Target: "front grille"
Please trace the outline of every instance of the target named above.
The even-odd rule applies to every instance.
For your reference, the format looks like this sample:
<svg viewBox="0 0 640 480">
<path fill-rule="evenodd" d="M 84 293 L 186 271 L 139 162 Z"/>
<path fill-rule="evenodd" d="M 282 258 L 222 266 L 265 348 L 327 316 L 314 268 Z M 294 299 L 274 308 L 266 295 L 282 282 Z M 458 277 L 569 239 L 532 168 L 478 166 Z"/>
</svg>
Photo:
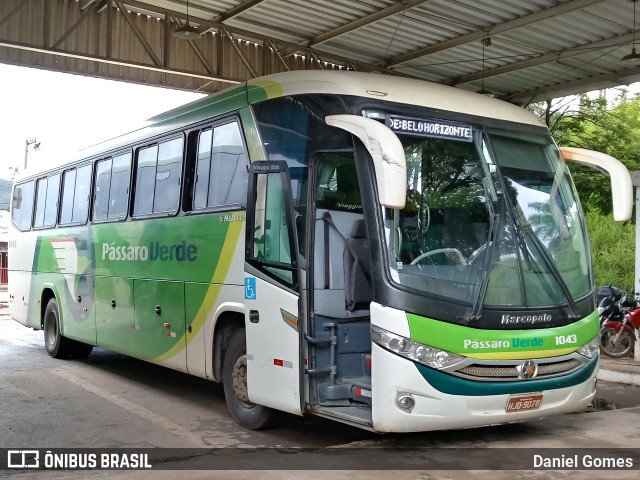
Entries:
<svg viewBox="0 0 640 480">
<path fill-rule="evenodd" d="M 500 381 L 519 380 L 518 376 L 518 372 L 516 368 L 518 364 L 508 365 L 472 364 L 449 373 L 461 376 L 472 378 L 475 380 L 496 380 Z M 577 359 L 569 359 L 563 361 L 540 364 L 538 364 L 538 373 L 535 379 L 547 378 L 566 374 L 572 372 L 583 364 Z"/>
</svg>

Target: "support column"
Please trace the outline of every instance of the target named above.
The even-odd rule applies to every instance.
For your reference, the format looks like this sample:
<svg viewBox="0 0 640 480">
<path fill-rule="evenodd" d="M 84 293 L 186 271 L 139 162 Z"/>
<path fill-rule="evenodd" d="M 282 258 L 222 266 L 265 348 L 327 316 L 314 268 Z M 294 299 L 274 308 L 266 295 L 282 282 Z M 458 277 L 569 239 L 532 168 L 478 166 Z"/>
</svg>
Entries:
<svg viewBox="0 0 640 480">
<path fill-rule="evenodd" d="M 640 292 L 640 172 L 634 171 L 630 173 L 634 187 L 635 187 L 636 199 L 635 203 L 636 207 L 635 249 L 635 256 L 634 287 L 636 295 L 635 296 L 637 299 Z M 640 341 L 636 340 L 635 344 L 634 355 L 634 361 L 640 363 Z"/>
</svg>

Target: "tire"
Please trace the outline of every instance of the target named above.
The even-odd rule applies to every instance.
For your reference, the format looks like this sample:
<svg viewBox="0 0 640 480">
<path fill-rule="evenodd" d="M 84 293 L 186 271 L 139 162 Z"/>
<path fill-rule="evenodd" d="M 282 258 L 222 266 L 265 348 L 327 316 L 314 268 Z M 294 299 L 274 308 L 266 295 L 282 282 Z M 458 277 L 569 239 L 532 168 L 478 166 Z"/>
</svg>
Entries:
<svg viewBox="0 0 640 480">
<path fill-rule="evenodd" d="M 246 377 L 246 364 L 247 363 L 245 329 L 240 329 L 231 336 L 224 356 L 223 373 L 223 383 L 226 402 L 232 416 L 238 424 L 248 429 L 255 430 L 267 428 L 273 420 L 275 412 L 270 408 L 252 403 L 248 400 Z"/>
<path fill-rule="evenodd" d="M 52 297 L 49 301 L 46 307 L 44 317 L 44 329 L 45 347 L 49 355 L 54 358 L 61 359 L 69 359 L 75 352 L 77 342 L 62 336 L 60 332 L 60 322 L 59 311 L 56 299 Z"/>
<path fill-rule="evenodd" d="M 633 348 L 635 340 L 627 330 L 622 331 L 615 344 L 613 344 L 613 340 L 616 335 L 615 329 L 611 327 L 606 327 L 601 330 L 601 342 L 600 346 L 603 353 L 612 358 L 621 358 L 629 356 Z"/>
<path fill-rule="evenodd" d="M 94 347 L 92 345 L 81 342 L 75 341 L 76 345 L 75 350 L 72 355 L 73 358 L 85 358 L 90 355 Z"/>
</svg>

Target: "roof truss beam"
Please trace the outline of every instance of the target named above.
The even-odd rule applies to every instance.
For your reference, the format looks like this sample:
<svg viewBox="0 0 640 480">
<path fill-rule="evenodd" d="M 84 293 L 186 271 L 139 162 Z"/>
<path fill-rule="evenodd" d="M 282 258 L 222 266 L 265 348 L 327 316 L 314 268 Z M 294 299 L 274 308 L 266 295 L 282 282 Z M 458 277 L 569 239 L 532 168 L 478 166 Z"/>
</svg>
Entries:
<svg viewBox="0 0 640 480">
<path fill-rule="evenodd" d="M 92 8 L 86 8 L 75 23 L 52 45 L 53 50 L 60 45 L 71 35 L 86 18 L 94 12 L 99 10 L 106 5 L 106 0 L 102 0 L 102 1 L 94 3 Z"/>
<path fill-rule="evenodd" d="M 378 11 L 360 18 L 354 21 L 326 32 L 301 44 L 300 47 L 309 47 L 317 45 L 366 26 L 394 15 L 401 12 L 411 9 L 428 2 L 432 0 L 407 0 L 389 6 Z M 294 51 L 288 51 L 287 55 L 294 53 Z"/>
<path fill-rule="evenodd" d="M 16 6 L 12 9 L 1 19 L 0 20 L 0 26 L 4 25 L 4 24 L 12 18 L 18 11 L 24 7 L 27 3 L 27 2 L 22 1 L 24 2 L 18 2 Z"/>
<path fill-rule="evenodd" d="M 195 42 L 191 40 L 187 40 L 190 47 L 207 72 L 211 75 L 217 75 L 214 68 L 207 59 L 205 54 L 199 46 Z M 173 14 L 169 14 L 172 19 L 177 25 L 181 26 L 186 25 L 186 21 L 184 24 L 177 18 Z M 169 39 L 167 38 L 165 42 L 165 52 L 169 53 L 170 49 L 166 44 L 168 43 Z M 168 37 L 170 31 L 168 27 L 165 31 Z M 165 66 L 166 64 L 169 62 L 165 62 Z"/>
<path fill-rule="evenodd" d="M 488 36 L 493 36 L 498 34 L 534 23 L 575 10 L 587 7 L 593 4 L 602 2 L 604 0 L 572 0 L 565 3 L 496 25 L 486 30 L 479 30 L 429 46 L 424 47 L 395 57 L 384 63 L 384 67 L 391 67 L 412 60 L 461 45 L 480 40 Z"/>
<path fill-rule="evenodd" d="M 557 52 L 551 52 L 528 59 L 493 68 L 467 75 L 458 77 L 446 83 L 454 86 L 506 73 L 547 63 L 556 62 L 560 60 L 570 58 L 581 55 L 591 50 L 596 50 L 609 47 L 618 47 L 622 45 L 631 43 L 634 34 L 627 34 L 607 39 L 582 45 L 569 49 Z"/>
<path fill-rule="evenodd" d="M 626 84 L 625 79 L 640 75 L 640 66 L 624 69 L 592 76 L 583 79 L 571 81 L 523 91 L 514 94 L 501 96 L 500 98 L 514 103 L 522 104 L 526 104 L 549 98 L 553 98 L 570 94 L 568 92 L 574 92 L 584 91 L 585 88 L 594 88 L 593 85 L 598 83 L 603 84 L 610 83 L 609 87 L 613 87 Z"/>
<path fill-rule="evenodd" d="M 210 20 L 212 23 L 221 24 L 228 20 L 233 18 L 250 9 L 263 2 L 265 0 L 246 0 L 241 3 L 214 18 Z M 201 34 L 211 29 L 211 27 L 202 26 L 198 29 Z"/>
<path fill-rule="evenodd" d="M 121 0 L 112 0 L 116 5 L 122 14 L 124 18 L 131 28 L 143 47 L 155 65 L 158 67 L 162 66 L 162 63 L 147 40 L 144 35 L 137 26 L 131 18 L 131 15 L 123 4 Z"/>
<path fill-rule="evenodd" d="M 158 72 L 203 79 L 231 84 L 241 83 L 243 80 L 236 80 L 217 76 L 203 75 L 190 71 L 186 71 L 161 67 L 155 67 L 150 65 L 127 61 L 110 59 L 103 57 L 82 54 L 61 50 L 54 50 L 49 48 L 37 47 L 16 42 L 11 42 L 0 40 L 0 47 L 4 47 L 38 53 L 41 53 L 94 62 Z"/>
<path fill-rule="evenodd" d="M 239 57 L 252 77 L 254 78 L 258 76 L 253 68 L 250 63 L 243 54 L 237 45 L 237 41 L 233 35 L 224 27 L 220 27 L 220 33 L 225 35 L 231 40 L 231 44 L 236 53 Z"/>
<path fill-rule="evenodd" d="M 241 37 L 263 42 L 270 40 L 278 46 L 281 54 L 285 51 L 292 49 L 295 51 L 301 51 L 308 55 L 313 53 L 322 60 L 346 66 L 351 65 L 361 71 L 371 71 L 407 77 L 416 78 L 415 76 L 401 73 L 378 65 L 365 62 L 361 62 L 345 57 L 325 52 L 309 47 L 301 48 L 298 44 L 281 40 L 276 38 L 214 22 L 189 15 L 189 19 L 203 28 L 220 32 L 223 28 L 228 32 Z M 159 15 L 173 14 L 179 19 L 186 20 L 186 15 L 180 12 L 169 10 L 161 10 L 156 6 L 136 0 L 126 0 L 126 5 L 149 12 L 155 12 Z M 113 0 L 113 1 L 122 3 L 121 0 Z"/>
</svg>

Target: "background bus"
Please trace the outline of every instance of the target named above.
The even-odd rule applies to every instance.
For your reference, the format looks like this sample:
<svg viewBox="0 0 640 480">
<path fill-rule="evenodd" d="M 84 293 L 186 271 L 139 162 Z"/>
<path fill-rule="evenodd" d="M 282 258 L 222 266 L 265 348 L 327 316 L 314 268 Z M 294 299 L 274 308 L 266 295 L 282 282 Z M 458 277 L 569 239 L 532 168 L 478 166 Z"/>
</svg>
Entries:
<svg viewBox="0 0 640 480">
<path fill-rule="evenodd" d="M 65 166 L 18 181 L 13 192 L 9 274 L 11 315 L 17 322 L 44 331 L 47 351 L 55 358 L 83 357 L 96 345 L 222 383 L 232 416 L 244 427 L 260 428 L 268 424 L 276 410 L 297 414 L 312 413 L 375 431 L 418 431 L 492 424 L 578 410 L 588 405 L 596 387 L 598 323 L 586 229 L 568 170 L 547 129 L 532 115 L 516 106 L 453 88 L 409 79 L 349 72 L 292 72 L 253 80 L 150 119 L 145 127 L 86 150 Z M 573 150 L 570 158 L 608 170 L 616 184 L 615 212 L 621 219 L 631 213 L 631 183 L 625 168 L 607 155 Z"/>
</svg>

